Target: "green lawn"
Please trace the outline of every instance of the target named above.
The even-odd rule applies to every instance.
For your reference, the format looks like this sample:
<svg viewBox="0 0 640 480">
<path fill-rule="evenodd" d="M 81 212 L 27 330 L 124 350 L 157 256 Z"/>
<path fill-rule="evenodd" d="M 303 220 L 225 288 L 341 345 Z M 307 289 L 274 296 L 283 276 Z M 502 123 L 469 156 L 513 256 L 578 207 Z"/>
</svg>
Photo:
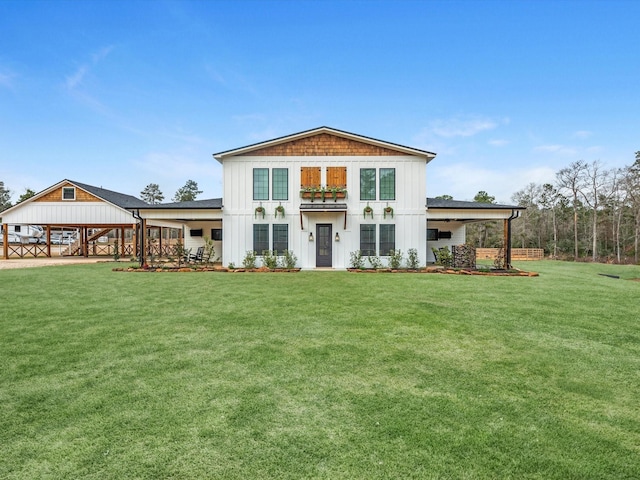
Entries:
<svg viewBox="0 0 640 480">
<path fill-rule="evenodd" d="M 486 277 L 427 274 L 355 274 L 344 272 L 303 272 L 292 274 L 167 273 L 115 273 L 108 264 L 0 270 L 0 479 L 78 478 L 105 479 L 157 478 L 302 479 L 452 478 L 640 479 L 640 283 L 627 280 L 640 276 L 640 267 L 546 262 L 518 264 L 541 273 L 539 277 Z M 622 276 L 616 280 L 599 273 Z"/>
</svg>

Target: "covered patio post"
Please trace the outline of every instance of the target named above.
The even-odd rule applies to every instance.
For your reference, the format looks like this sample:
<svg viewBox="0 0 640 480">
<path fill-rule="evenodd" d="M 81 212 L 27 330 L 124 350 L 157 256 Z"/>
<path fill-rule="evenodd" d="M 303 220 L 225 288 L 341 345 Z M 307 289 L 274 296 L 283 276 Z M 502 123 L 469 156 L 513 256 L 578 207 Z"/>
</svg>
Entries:
<svg viewBox="0 0 640 480">
<path fill-rule="evenodd" d="M 7 225 L 6 223 L 2 225 L 3 241 L 3 257 L 5 260 L 9 258 L 8 253 L 8 245 L 9 241 L 8 236 L 8 223 Z"/>
</svg>

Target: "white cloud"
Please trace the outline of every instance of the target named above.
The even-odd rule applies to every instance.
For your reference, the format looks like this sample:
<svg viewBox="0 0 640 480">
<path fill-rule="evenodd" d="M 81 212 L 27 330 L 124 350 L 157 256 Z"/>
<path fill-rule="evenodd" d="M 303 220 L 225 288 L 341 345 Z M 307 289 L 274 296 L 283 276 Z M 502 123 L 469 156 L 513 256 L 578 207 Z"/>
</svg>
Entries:
<svg viewBox="0 0 640 480">
<path fill-rule="evenodd" d="M 539 152 L 550 153 L 564 155 L 574 155 L 578 152 L 575 148 L 564 145 L 552 144 L 550 145 L 542 145 L 534 147 L 534 151 Z"/>
<path fill-rule="evenodd" d="M 89 68 L 87 65 L 81 65 L 73 74 L 66 77 L 65 81 L 65 85 L 68 89 L 72 90 L 81 84 Z"/>
<path fill-rule="evenodd" d="M 508 145 L 510 142 L 508 140 L 502 139 L 496 139 L 492 140 L 489 140 L 488 143 L 489 145 L 497 147 L 502 147 Z"/>
<path fill-rule="evenodd" d="M 593 134 L 594 133 L 586 130 L 580 130 L 573 133 L 573 138 L 584 139 L 591 137 Z"/>
<path fill-rule="evenodd" d="M 492 130 L 498 126 L 498 122 L 492 119 L 472 116 L 463 116 L 447 119 L 440 119 L 432 121 L 427 128 L 432 133 L 437 136 L 446 138 L 457 137 L 467 137 L 475 135 L 483 131 Z"/>
<path fill-rule="evenodd" d="M 101 61 L 108 56 L 109 53 L 113 50 L 113 46 L 107 46 L 91 54 L 91 61 L 82 64 L 70 75 L 65 78 L 65 85 L 67 89 L 74 90 L 82 84 L 85 77 L 90 71 L 92 67 L 96 65 Z"/>
</svg>

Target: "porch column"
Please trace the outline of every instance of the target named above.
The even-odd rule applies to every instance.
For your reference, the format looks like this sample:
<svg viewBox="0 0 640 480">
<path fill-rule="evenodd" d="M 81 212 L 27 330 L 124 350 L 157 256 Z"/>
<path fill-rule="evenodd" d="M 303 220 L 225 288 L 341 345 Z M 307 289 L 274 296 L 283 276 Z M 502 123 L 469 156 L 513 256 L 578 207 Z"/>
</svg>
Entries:
<svg viewBox="0 0 640 480">
<path fill-rule="evenodd" d="M 83 254 L 84 258 L 89 256 L 88 245 L 88 227 L 84 226 L 86 227 L 82 227 L 82 246 Z"/>
<path fill-rule="evenodd" d="M 46 253 L 47 257 L 51 258 L 51 228 L 50 224 L 45 226 L 46 232 Z"/>
<path fill-rule="evenodd" d="M 3 256 L 5 260 L 9 258 L 8 253 L 8 245 L 9 241 L 8 236 L 8 223 L 7 225 L 6 223 L 2 225 L 3 239 Z"/>
<path fill-rule="evenodd" d="M 120 238 L 121 236 L 120 248 L 121 252 L 120 256 L 123 257 L 125 256 L 125 228 L 123 225 L 120 230 Z"/>
<path fill-rule="evenodd" d="M 139 227 L 139 261 L 141 267 L 145 265 L 146 261 L 146 244 L 145 246 L 146 240 L 146 220 L 141 217 Z"/>
<path fill-rule="evenodd" d="M 138 231 L 138 224 L 133 224 L 132 229 L 132 249 L 133 257 L 138 257 L 138 245 L 137 241 Z"/>
<path fill-rule="evenodd" d="M 510 230 L 511 224 L 509 219 L 505 219 L 503 222 L 503 241 L 505 256 L 505 268 L 510 270 L 511 266 L 511 232 Z"/>
</svg>

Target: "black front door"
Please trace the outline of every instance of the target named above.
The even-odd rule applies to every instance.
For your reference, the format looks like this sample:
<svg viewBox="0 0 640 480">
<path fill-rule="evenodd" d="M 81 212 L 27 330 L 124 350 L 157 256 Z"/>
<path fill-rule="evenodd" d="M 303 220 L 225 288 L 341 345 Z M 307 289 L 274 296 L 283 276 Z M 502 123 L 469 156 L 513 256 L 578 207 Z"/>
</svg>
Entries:
<svg viewBox="0 0 640 480">
<path fill-rule="evenodd" d="M 316 224 L 316 267 L 332 267 L 332 224 Z"/>
</svg>

